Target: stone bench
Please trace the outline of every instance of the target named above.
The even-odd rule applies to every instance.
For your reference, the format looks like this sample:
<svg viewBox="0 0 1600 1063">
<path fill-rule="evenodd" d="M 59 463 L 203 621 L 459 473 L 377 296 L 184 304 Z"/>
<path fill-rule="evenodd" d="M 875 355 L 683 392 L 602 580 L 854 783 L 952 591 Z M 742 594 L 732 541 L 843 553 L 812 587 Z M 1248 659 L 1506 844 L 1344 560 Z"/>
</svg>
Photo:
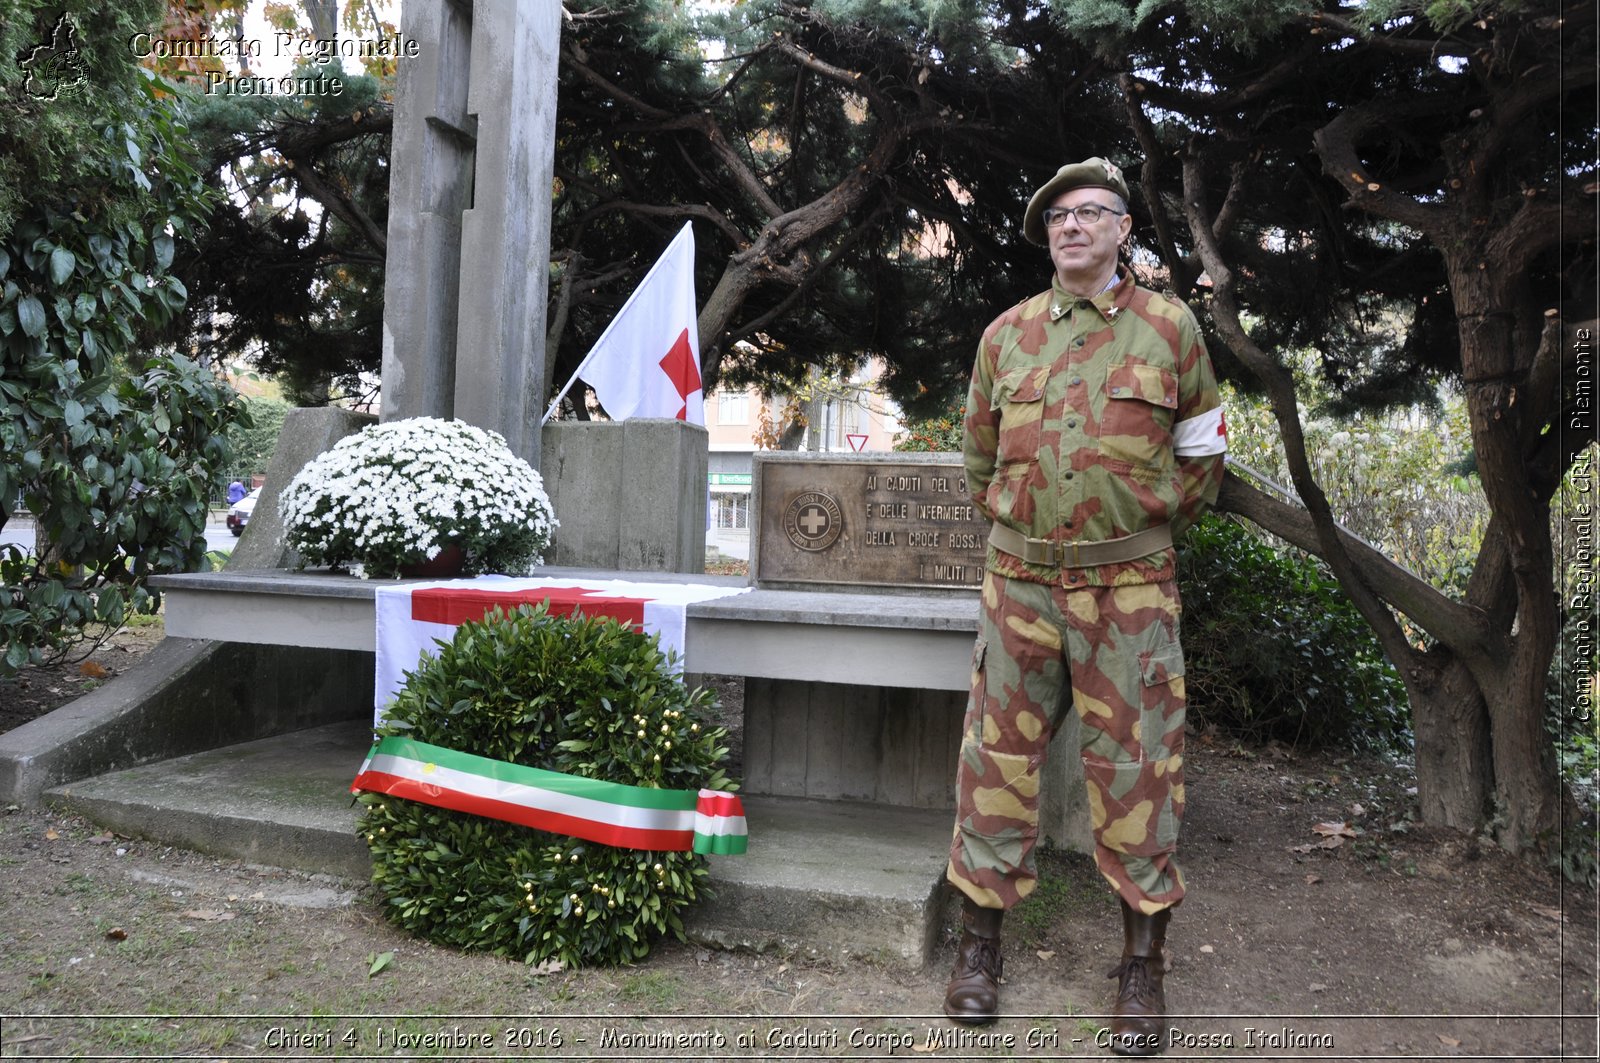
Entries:
<svg viewBox="0 0 1600 1063">
<path fill-rule="evenodd" d="M 887 594 L 760 589 L 686 607 L 684 666 L 688 673 L 745 677 L 743 788 L 750 794 L 870 802 L 908 808 L 953 809 L 953 782 L 977 622 L 978 598 L 972 593 Z M 371 652 L 375 649 L 374 582 L 313 571 L 245 570 L 155 577 L 164 598 L 168 635 L 246 643 Z M 1058 737 L 1044 786 L 1043 827 L 1048 840 L 1085 849 L 1089 836 L 1076 753 L 1077 719 L 1070 717 Z M 547 567 L 538 572 L 551 578 L 640 580 L 744 586 L 743 578 Z"/>
</svg>

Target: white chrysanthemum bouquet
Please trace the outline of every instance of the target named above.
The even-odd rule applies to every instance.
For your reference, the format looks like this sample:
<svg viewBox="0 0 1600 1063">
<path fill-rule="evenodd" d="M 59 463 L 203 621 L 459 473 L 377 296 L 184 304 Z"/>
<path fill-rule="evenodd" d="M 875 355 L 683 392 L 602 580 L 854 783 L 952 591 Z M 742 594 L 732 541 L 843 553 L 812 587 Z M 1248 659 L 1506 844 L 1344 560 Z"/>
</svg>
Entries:
<svg viewBox="0 0 1600 1063">
<path fill-rule="evenodd" d="M 299 551 L 304 564 L 345 568 L 362 577 L 393 577 L 448 550 L 459 549 L 465 557 L 461 574 L 498 573 L 523 576 L 540 563 L 557 523 L 539 473 L 510 450 L 502 435 L 461 422 L 419 417 L 374 425 L 346 438 L 305 465 L 279 496 L 287 544 Z"/>
</svg>

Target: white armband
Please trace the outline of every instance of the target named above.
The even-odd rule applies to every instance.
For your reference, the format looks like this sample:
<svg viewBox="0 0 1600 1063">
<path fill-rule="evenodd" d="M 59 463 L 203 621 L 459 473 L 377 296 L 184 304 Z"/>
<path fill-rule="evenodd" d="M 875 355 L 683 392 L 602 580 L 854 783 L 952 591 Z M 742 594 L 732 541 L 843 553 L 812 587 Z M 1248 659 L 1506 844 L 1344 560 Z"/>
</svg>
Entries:
<svg viewBox="0 0 1600 1063">
<path fill-rule="evenodd" d="M 1186 458 L 1224 454 L 1227 449 L 1226 427 L 1223 410 L 1220 406 L 1175 423 L 1173 428 L 1174 450 L 1177 457 Z"/>
</svg>

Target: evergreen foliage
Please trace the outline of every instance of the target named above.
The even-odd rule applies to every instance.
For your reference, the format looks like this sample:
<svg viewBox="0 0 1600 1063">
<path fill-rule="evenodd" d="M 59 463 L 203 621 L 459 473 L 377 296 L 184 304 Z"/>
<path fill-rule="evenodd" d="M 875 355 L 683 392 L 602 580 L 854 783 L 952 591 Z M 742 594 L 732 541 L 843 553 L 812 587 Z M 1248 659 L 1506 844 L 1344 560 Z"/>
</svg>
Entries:
<svg viewBox="0 0 1600 1063">
<path fill-rule="evenodd" d="M 812 366 L 841 373 L 869 354 L 886 358 L 885 388 L 916 416 L 952 400 L 970 368 L 975 326 L 1048 281 L 1048 260 L 1020 237 L 1020 218 L 1029 194 L 1066 158 L 1085 158 L 1126 137 L 1113 84 L 1094 76 L 1100 63 L 1018 4 L 906 0 L 900 2 L 751 0 L 701 15 L 687 5 L 576 3 L 563 46 L 554 245 L 565 266 L 551 306 L 571 308 L 556 351 L 558 379 L 573 368 L 625 297 L 653 254 L 686 216 L 696 221 L 701 344 L 707 382 L 754 383 L 768 392 L 799 389 Z"/>
<path fill-rule="evenodd" d="M 217 362 L 246 355 L 259 371 L 277 378 L 295 405 L 326 404 L 331 392 L 360 396 L 369 385 L 361 377 L 381 368 L 392 79 L 347 73 L 336 63 L 303 71 L 337 76 L 344 88 L 338 95 L 275 96 L 195 93 L 187 100 L 195 154 L 209 187 L 224 191 L 208 229 L 183 250 L 176 267 L 189 284 L 196 311 L 168 334 Z"/>
<path fill-rule="evenodd" d="M 0 636 L 5 644 L 0 676 L 114 631 L 132 610 L 153 611 L 157 604 L 144 585 L 149 574 L 201 568 L 208 504 L 229 458 L 223 431 L 239 414 L 232 392 L 189 358 L 146 346 L 145 333 L 182 310 L 188 292 L 172 270 L 177 244 L 202 224 L 208 207 L 204 187 L 179 148 L 184 135 L 171 95 L 133 64 L 129 50 L 83 44 L 76 53 L 89 76 L 61 82 L 53 100 L 18 92 L 0 101 L 0 386 L 0 527 L 10 518 L 18 497 L 36 521 L 37 555 L 10 546 L 0 550 Z M 64 17 L 82 24 L 82 37 L 127 41 L 155 5 L 116 10 L 71 3 Z M 57 9 L 23 3 L 18 19 L 0 20 L 7 47 L 0 51 L 0 75 L 17 72 L 13 44 L 50 39 Z"/>
<path fill-rule="evenodd" d="M 247 415 L 247 421 L 238 422 L 230 426 L 226 434 L 232 456 L 230 465 L 223 475 L 225 481 L 237 480 L 249 485 L 252 476 L 265 472 L 280 435 L 284 422 L 291 407 L 289 403 L 277 399 L 246 396 L 241 401 Z"/>
<path fill-rule="evenodd" d="M 31 204 L 54 189 L 92 189 L 108 174 L 128 164 L 123 141 L 104 135 L 107 116 L 137 113 L 144 108 L 141 75 L 125 44 L 160 20 L 162 0 L 139 0 L 109 5 L 86 0 L 6 0 L 0 7 L 0 112 L 0 236 L 8 233 Z M 116 222 L 132 221 L 142 213 L 142 207 L 115 193 L 100 197 L 95 205 Z M 61 31 L 60 48 L 51 48 L 62 18 L 68 22 Z M 123 47 L 109 47 L 107 42 L 122 42 Z"/>
<path fill-rule="evenodd" d="M 459 626 L 452 641 L 410 674 L 379 735 L 395 734 L 485 757 L 603 781 L 670 789 L 734 789 L 722 770 L 725 732 L 709 723 L 715 695 L 702 688 L 690 691 L 672 671 L 656 640 L 609 619 L 551 617 L 542 604 Z M 705 859 L 693 853 L 621 849 L 385 796 L 365 793 L 360 830 L 372 853 L 375 884 L 385 896 L 385 911 L 396 924 L 440 944 L 520 958 L 531 964 L 555 959 L 568 967 L 624 963 L 643 958 L 661 935 L 683 936 L 682 912 L 706 892 Z"/>
<path fill-rule="evenodd" d="M 1390 751 L 1406 750 L 1410 740 L 1404 688 L 1368 626 L 1328 572 L 1311 557 L 1274 550 L 1233 520 L 1209 514 L 1188 531 L 1178 547 L 1180 583 L 1184 602 L 1183 637 L 1191 723 L 1198 729 L 1213 727 L 1254 742 L 1276 740 L 1304 748 L 1351 747 Z"/>
</svg>

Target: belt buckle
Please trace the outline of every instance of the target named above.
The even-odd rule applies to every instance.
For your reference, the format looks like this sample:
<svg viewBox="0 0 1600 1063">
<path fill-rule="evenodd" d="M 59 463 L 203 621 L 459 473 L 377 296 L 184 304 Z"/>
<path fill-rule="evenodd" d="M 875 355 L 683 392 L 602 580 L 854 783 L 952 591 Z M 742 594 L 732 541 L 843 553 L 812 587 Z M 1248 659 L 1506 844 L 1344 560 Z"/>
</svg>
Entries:
<svg viewBox="0 0 1600 1063">
<path fill-rule="evenodd" d="M 1076 541 L 1044 540 L 1040 543 L 1044 547 L 1045 557 L 1042 564 L 1059 567 L 1081 567 L 1079 549 L 1080 543 Z M 1067 562 L 1070 555 L 1070 566 Z"/>
<path fill-rule="evenodd" d="M 1029 538 L 1025 540 L 1027 549 L 1025 550 L 1024 559 L 1032 563 L 1048 566 L 1054 566 L 1058 564 L 1057 553 L 1057 545 L 1054 540 Z M 1025 556 L 1030 553 L 1035 556 Z"/>
</svg>

